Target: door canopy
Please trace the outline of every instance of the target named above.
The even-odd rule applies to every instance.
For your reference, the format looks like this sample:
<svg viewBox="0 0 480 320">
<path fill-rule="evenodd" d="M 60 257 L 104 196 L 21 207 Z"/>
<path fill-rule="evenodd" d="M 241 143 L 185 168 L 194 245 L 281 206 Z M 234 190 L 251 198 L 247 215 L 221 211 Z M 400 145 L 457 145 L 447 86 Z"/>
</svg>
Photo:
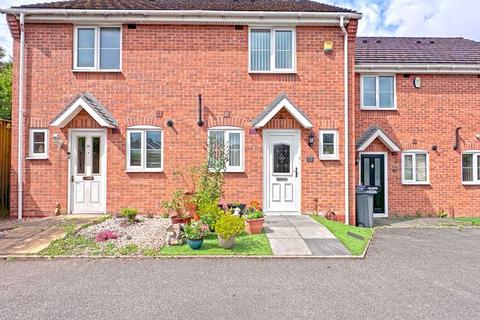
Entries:
<svg viewBox="0 0 480 320">
<path fill-rule="evenodd" d="M 88 93 L 81 93 L 68 105 L 51 121 L 50 125 L 54 127 L 64 128 L 77 114 L 83 110 L 85 110 L 100 126 L 108 128 L 115 128 L 119 125 L 117 121 L 110 113 L 92 94 Z"/>
<path fill-rule="evenodd" d="M 391 152 L 400 152 L 400 147 L 377 125 L 372 125 L 361 135 L 357 141 L 356 145 L 357 151 L 361 152 L 366 150 L 371 143 L 378 138 Z"/>
<path fill-rule="evenodd" d="M 278 112 L 284 108 L 305 128 L 308 129 L 313 128 L 313 125 L 310 119 L 298 108 L 289 100 L 286 94 L 282 93 L 254 119 L 251 123 L 256 128 L 261 128 L 265 126 Z"/>
</svg>

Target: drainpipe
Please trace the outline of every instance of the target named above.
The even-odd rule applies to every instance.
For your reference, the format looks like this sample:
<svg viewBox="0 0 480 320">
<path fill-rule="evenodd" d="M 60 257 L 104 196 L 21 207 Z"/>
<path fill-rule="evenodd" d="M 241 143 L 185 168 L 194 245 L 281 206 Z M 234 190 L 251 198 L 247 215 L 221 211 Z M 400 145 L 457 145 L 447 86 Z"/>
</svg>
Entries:
<svg viewBox="0 0 480 320">
<path fill-rule="evenodd" d="M 25 35 L 24 24 L 24 13 L 20 13 L 20 27 L 21 31 L 20 40 L 20 51 L 19 74 L 18 93 L 19 91 L 18 100 L 18 168 L 17 172 L 18 182 L 18 220 L 22 220 L 23 210 L 23 165 L 24 149 L 23 145 L 24 139 L 24 112 L 23 108 L 24 104 L 24 75 L 25 71 L 24 60 Z"/>
<path fill-rule="evenodd" d="M 344 192 L 345 196 L 345 206 L 344 210 L 345 214 L 345 224 L 349 225 L 349 124 L 348 95 L 348 34 L 344 24 L 344 16 L 340 16 L 340 27 L 343 33 L 344 37 L 344 133 L 345 137 L 344 142 L 344 162 L 345 188 Z"/>
</svg>

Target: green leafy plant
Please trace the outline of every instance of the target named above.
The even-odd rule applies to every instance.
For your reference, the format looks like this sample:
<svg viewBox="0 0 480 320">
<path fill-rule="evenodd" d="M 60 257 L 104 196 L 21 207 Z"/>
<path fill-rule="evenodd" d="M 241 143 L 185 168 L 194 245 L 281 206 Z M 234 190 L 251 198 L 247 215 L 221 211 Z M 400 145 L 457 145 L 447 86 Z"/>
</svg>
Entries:
<svg viewBox="0 0 480 320">
<path fill-rule="evenodd" d="M 440 218 L 445 218 L 449 215 L 448 214 L 443 208 L 439 208 L 441 209 L 437 212 L 437 216 Z"/>
<path fill-rule="evenodd" d="M 264 217 L 264 215 L 262 211 L 254 209 L 248 209 L 245 215 L 243 216 L 248 220 L 259 219 Z"/>
<path fill-rule="evenodd" d="M 184 226 L 184 233 L 187 238 L 187 239 L 194 240 L 199 240 L 204 238 L 207 233 L 208 233 L 209 229 L 208 225 L 206 224 L 202 221 L 196 221 L 191 223 Z"/>
<path fill-rule="evenodd" d="M 215 224 L 220 217 L 224 214 L 223 210 L 219 208 L 217 203 L 211 202 L 213 203 L 205 203 L 201 205 L 198 209 L 198 213 L 202 221 L 209 226 L 210 230 L 215 230 Z"/>
<path fill-rule="evenodd" d="M 171 200 L 167 201 L 162 201 L 162 205 L 165 210 L 165 214 L 166 216 L 173 215 L 181 215 L 184 211 L 184 191 L 180 189 L 177 190 L 173 192 Z"/>
<path fill-rule="evenodd" d="M 121 210 L 121 217 L 126 218 L 129 223 L 133 223 L 136 222 L 136 217 L 138 213 L 138 210 L 135 208 L 124 208 L 122 209 Z"/>
<path fill-rule="evenodd" d="M 243 219 L 230 214 L 223 214 L 218 220 L 215 225 L 215 230 L 217 234 L 221 237 L 225 239 L 230 239 L 231 237 L 235 237 L 244 231 L 244 227 L 245 228 Z"/>
</svg>

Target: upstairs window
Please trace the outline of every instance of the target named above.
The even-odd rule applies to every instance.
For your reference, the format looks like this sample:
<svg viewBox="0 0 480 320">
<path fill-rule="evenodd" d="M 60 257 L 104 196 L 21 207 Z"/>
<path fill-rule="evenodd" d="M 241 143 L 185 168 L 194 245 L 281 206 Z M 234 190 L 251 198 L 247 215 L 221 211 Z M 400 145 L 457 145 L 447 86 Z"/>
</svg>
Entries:
<svg viewBox="0 0 480 320">
<path fill-rule="evenodd" d="M 138 126 L 134 127 L 127 128 L 127 166 L 126 164 L 127 171 L 148 172 L 159 172 L 163 171 L 163 133 L 160 128 L 151 126 Z"/>
<path fill-rule="evenodd" d="M 74 70 L 87 71 L 119 71 L 121 68 L 121 27 L 75 27 L 74 58 Z"/>
<path fill-rule="evenodd" d="M 402 184 L 429 184 L 429 168 L 428 153 L 425 151 L 410 151 L 402 153 Z"/>
<path fill-rule="evenodd" d="M 272 72 L 287 73 L 291 73 L 295 72 L 295 30 L 290 29 L 251 28 L 249 34 L 249 71 L 255 73 L 267 73 Z"/>
<path fill-rule="evenodd" d="M 34 159 L 48 159 L 48 129 L 29 129 L 29 157 L 27 158 Z"/>
<path fill-rule="evenodd" d="M 221 169 L 220 166 L 225 166 L 226 172 L 244 172 L 244 143 L 243 130 L 235 127 L 216 127 L 208 130 L 209 156 L 209 164 L 212 169 Z"/>
<path fill-rule="evenodd" d="M 480 184 L 480 151 L 472 151 L 470 152 L 466 152 L 462 154 L 462 180 L 463 184 Z"/>
<path fill-rule="evenodd" d="M 363 75 L 361 78 L 361 109 L 378 109 L 383 110 L 396 109 L 396 83 L 394 75 Z"/>
</svg>

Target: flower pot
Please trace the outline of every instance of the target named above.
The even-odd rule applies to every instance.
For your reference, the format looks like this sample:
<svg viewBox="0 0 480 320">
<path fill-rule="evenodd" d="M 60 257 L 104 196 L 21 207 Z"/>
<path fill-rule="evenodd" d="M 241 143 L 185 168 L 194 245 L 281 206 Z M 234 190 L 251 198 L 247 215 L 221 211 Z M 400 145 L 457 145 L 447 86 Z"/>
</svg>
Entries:
<svg viewBox="0 0 480 320">
<path fill-rule="evenodd" d="M 235 237 L 230 237 L 229 239 L 225 239 L 219 235 L 218 236 L 219 246 L 226 249 L 232 249 L 235 244 Z"/>
<path fill-rule="evenodd" d="M 199 250 L 201 247 L 203 243 L 204 239 L 203 238 L 201 239 L 187 239 L 187 242 L 189 246 L 192 250 Z"/>
<path fill-rule="evenodd" d="M 247 233 L 252 234 L 260 234 L 262 231 L 263 230 L 264 218 L 260 218 L 258 219 L 249 219 L 245 220 L 246 225 L 246 229 Z"/>
</svg>

